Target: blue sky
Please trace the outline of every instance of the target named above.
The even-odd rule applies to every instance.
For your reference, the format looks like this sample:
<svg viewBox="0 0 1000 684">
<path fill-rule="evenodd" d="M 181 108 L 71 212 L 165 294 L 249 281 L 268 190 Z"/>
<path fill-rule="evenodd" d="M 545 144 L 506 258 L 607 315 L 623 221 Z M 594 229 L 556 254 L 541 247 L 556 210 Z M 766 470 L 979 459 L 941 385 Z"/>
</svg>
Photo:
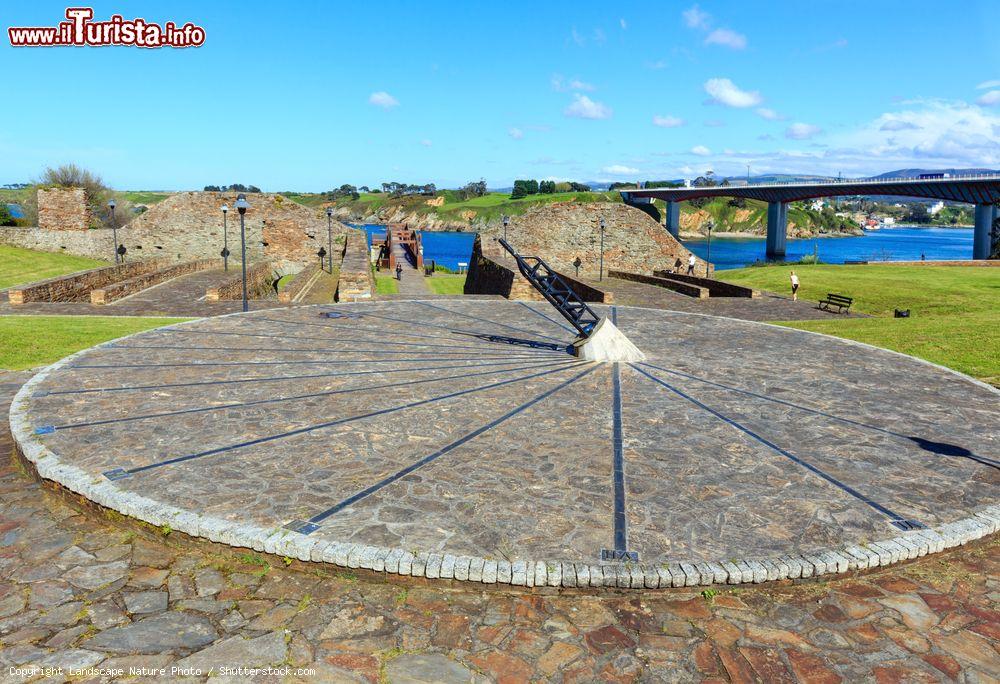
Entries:
<svg viewBox="0 0 1000 684">
<path fill-rule="evenodd" d="M 187 49 L 85 48 L 11 48 L 4 34 L 0 54 L 9 100 L 0 112 L 0 184 L 36 178 L 45 166 L 73 161 L 100 173 L 109 184 L 122 189 L 197 189 L 209 183 L 251 182 L 267 190 L 321 191 L 348 181 L 358 185 L 393 180 L 454 186 L 482 177 L 497 188 L 519 177 L 588 180 L 626 180 L 693 176 L 710 169 L 722 174 L 781 172 L 865 175 L 905 167 L 1000 166 L 1000 47 L 995 0 L 949 3 L 927 1 L 743 2 L 573 3 L 323 3 L 124 2 L 94 4 L 96 20 L 118 13 L 160 23 L 193 21 L 208 32 L 204 47 Z M 56 25 L 67 5 L 38 0 L 4 6 L 2 27 Z"/>
</svg>

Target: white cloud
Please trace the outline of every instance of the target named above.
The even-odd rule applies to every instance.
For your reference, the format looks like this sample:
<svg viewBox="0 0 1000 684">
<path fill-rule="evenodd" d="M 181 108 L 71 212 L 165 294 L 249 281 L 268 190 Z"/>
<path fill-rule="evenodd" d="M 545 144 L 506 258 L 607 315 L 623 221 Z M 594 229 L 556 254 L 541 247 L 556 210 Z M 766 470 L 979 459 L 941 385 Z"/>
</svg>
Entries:
<svg viewBox="0 0 1000 684">
<path fill-rule="evenodd" d="M 976 90 L 989 89 L 1000 87 L 1000 78 L 995 80 L 991 80 L 985 81 L 977 85 Z"/>
<path fill-rule="evenodd" d="M 679 167 L 678 171 L 685 176 L 690 176 L 695 174 L 695 170 L 689 165 Z"/>
<path fill-rule="evenodd" d="M 433 143 L 430 139 L 422 139 L 420 142 L 421 145 L 425 147 L 431 147 Z"/>
<path fill-rule="evenodd" d="M 575 92 L 573 102 L 564 110 L 564 114 L 568 117 L 598 120 L 611 118 L 612 110 L 607 106 L 602 103 L 592 100 L 586 96 Z"/>
<path fill-rule="evenodd" d="M 911 122 L 890 118 L 883 123 L 878 130 L 885 131 L 890 131 L 913 130 L 917 128 L 917 126 Z"/>
<path fill-rule="evenodd" d="M 655 115 L 653 118 L 653 124 L 656 126 L 666 128 L 673 128 L 683 126 L 686 122 L 682 119 L 677 117 L 666 115 L 668 116 Z"/>
<path fill-rule="evenodd" d="M 719 45 L 731 48 L 737 50 L 741 50 L 745 48 L 747 44 L 746 36 L 730 29 L 726 28 L 719 28 L 711 32 L 705 39 L 704 43 L 707 45 Z"/>
<path fill-rule="evenodd" d="M 800 140 L 810 139 L 821 132 L 821 128 L 814 125 L 796 122 L 790 125 L 785 131 L 785 137 L 789 139 Z"/>
<path fill-rule="evenodd" d="M 739 88 L 729 78 L 712 78 L 705 82 L 704 89 L 711 97 L 712 102 L 730 107 L 741 108 L 754 107 L 762 103 L 762 98 L 758 91 L 745 91 Z"/>
<path fill-rule="evenodd" d="M 682 14 L 685 23 L 689 28 L 702 29 L 708 30 L 711 22 L 711 15 L 701 10 L 697 4 L 682 12 Z"/>
<path fill-rule="evenodd" d="M 653 62 L 647 62 L 646 64 L 647 68 L 654 70 L 661 70 L 667 67 L 667 62 L 661 59 Z"/>
<path fill-rule="evenodd" d="M 575 26 L 571 30 L 571 38 L 574 43 L 578 46 L 583 46 L 586 44 L 586 40 L 577 30 Z"/>
<path fill-rule="evenodd" d="M 690 151 L 693 154 L 700 156 L 708 156 L 711 154 L 711 150 L 703 145 L 697 145 L 692 147 Z"/>
<path fill-rule="evenodd" d="M 849 157 L 867 168 L 894 168 L 925 165 L 930 161 L 936 166 L 977 167 L 1000 165 L 1000 115 L 965 102 L 938 100 L 918 100 L 910 102 L 907 110 L 883 114 L 862 128 L 851 133 L 841 135 L 830 142 L 835 146 L 834 153 Z M 885 131 L 881 128 L 888 122 L 903 122 L 911 125 L 905 128 L 894 126 L 895 130 Z"/>
<path fill-rule="evenodd" d="M 1000 90 L 992 90 L 985 93 L 975 101 L 977 104 L 985 106 L 994 106 L 1000 103 Z"/>
<path fill-rule="evenodd" d="M 511 138 L 518 140 L 523 139 L 524 135 L 523 131 L 519 128 L 515 127 L 511 127 L 508 132 Z"/>
<path fill-rule="evenodd" d="M 620 18 L 619 22 L 622 30 L 627 30 L 628 26 L 627 22 L 624 18 Z"/>
<path fill-rule="evenodd" d="M 596 90 L 595 86 L 578 78 L 573 78 L 566 81 L 562 75 L 554 74 L 551 78 L 552 88 L 558 92 L 577 91 L 586 91 L 588 92 Z"/>
<path fill-rule="evenodd" d="M 786 117 L 772 109 L 761 107 L 756 110 L 756 113 L 763 119 L 774 121 L 784 120 Z"/>
<path fill-rule="evenodd" d="M 639 169 L 619 164 L 615 164 L 601 168 L 603 173 L 614 175 L 627 175 L 639 173 Z"/>
<path fill-rule="evenodd" d="M 368 100 L 369 104 L 377 106 L 387 110 L 400 105 L 397 99 L 385 91 L 378 91 L 371 94 Z"/>
</svg>

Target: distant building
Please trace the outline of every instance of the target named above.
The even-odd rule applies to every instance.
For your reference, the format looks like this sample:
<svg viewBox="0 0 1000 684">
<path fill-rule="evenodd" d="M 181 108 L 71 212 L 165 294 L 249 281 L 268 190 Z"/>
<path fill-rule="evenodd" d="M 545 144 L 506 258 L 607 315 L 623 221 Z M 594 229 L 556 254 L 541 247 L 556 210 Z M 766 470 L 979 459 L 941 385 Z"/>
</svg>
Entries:
<svg viewBox="0 0 1000 684">
<path fill-rule="evenodd" d="M 810 208 L 815 211 L 819 211 L 823 209 L 826 205 L 826 201 L 822 199 L 814 199 L 811 203 Z"/>
<path fill-rule="evenodd" d="M 929 214 L 933 216 L 937 214 L 944 209 L 944 201 L 938 201 L 932 205 L 929 209 Z"/>
</svg>

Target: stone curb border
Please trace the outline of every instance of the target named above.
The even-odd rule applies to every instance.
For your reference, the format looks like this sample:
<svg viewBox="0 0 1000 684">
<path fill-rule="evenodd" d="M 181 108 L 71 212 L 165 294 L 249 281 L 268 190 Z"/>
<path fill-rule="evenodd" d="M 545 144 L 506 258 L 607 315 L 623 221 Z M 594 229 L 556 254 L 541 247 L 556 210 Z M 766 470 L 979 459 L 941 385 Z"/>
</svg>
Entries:
<svg viewBox="0 0 1000 684">
<path fill-rule="evenodd" d="M 785 579 L 804 579 L 887 566 L 965 544 L 1000 531 L 1000 504 L 988 505 L 968 517 L 932 528 L 912 531 L 875 542 L 802 554 L 708 562 L 670 562 L 650 565 L 627 563 L 594 564 L 554 560 L 526 560 L 510 561 L 444 553 L 412 552 L 401 549 L 316 539 L 284 528 L 268 528 L 199 515 L 118 488 L 114 483 L 61 462 L 32 431 L 27 404 L 35 388 L 53 372 L 91 350 L 149 332 L 145 330 L 75 353 L 43 369 L 23 385 L 11 403 L 10 428 L 17 449 L 35 468 L 38 475 L 111 510 L 158 527 L 166 526 L 195 538 L 296 559 L 406 576 L 527 587 L 650 589 L 721 585 L 754 584 Z M 997 390 L 949 369 L 944 369 L 978 385 Z M 197 319 L 163 327 L 184 326 L 203 319 Z"/>
</svg>

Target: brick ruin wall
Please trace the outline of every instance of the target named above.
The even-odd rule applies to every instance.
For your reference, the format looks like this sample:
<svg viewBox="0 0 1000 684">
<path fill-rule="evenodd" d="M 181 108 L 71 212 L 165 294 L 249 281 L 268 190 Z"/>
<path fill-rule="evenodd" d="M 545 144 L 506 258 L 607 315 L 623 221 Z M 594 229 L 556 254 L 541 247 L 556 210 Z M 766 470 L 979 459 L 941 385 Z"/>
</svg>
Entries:
<svg viewBox="0 0 1000 684">
<path fill-rule="evenodd" d="M 512 300 L 545 301 L 543 296 L 520 274 L 512 258 L 508 256 L 484 256 L 481 238 L 477 236 L 474 245 L 464 289 L 464 294 L 475 295 L 500 295 Z M 613 295 L 581 282 L 560 271 L 560 275 L 571 289 L 582 299 L 589 302 L 613 303 Z"/>
<path fill-rule="evenodd" d="M 127 259 L 167 258 L 176 262 L 219 257 L 224 243 L 222 204 L 228 204 L 228 246 L 231 253 L 230 263 L 239 262 L 240 248 L 239 213 L 235 210 L 236 194 L 227 192 L 185 192 L 174 194 L 133 219 L 118 231 L 119 240 L 128 250 Z M 328 248 L 327 219 L 323 209 L 306 207 L 277 194 L 267 193 L 250 193 L 247 198 L 251 206 L 245 217 L 248 262 L 269 258 L 282 270 L 298 269 L 314 261 L 320 247 Z M 109 260 L 113 258 L 112 238 L 109 230 L 77 230 L 57 229 L 48 222 L 36 228 L 0 228 L 0 242 L 42 251 L 61 252 Z M 341 250 L 347 227 L 334 220 L 332 227 L 334 250 Z"/>
<path fill-rule="evenodd" d="M 79 187 L 40 188 L 37 193 L 38 221 L 39 229 L 53 231 L 85 231 L 89 229 L 91 217 L 84 188 Z"/>
<path fill-rule="evenodd" d="M 104 288 L 90 290 L 90 304 L 107 304 L 118 300 L 174 278 L 194 272 L 221 267 L 221 259 L 203 259 L 178 263 L 168 263 L 165 267 L 140 274 L 128 279 L 116 282 Z"/>
<path fill-rule="evenodd" d="M 105 288 L 116 282 L 129 279 L 142 274 L 151 272 L 167 266 L 169 261 L 148 260 L 140 262 L 132 262 L 119 266 L 109 266 L 70 275 L 55 277 L 9 291 L 9 302 L 14 305 L 35 302 L 89 302 L 91 290 Z"/>
<path fill-rule="evenodd" d="M 270 260 L 247 266 L 247 279 L 248 299 L 262 299 L 267 297 L 273 292 L 272 285 L 277 275 L 274 265 Z M 205 298 L 209 301 L 233 301 L 242 299 L 242 271 L 237 267 L 235 276 L 219 286 L 207 289 Z"/>
</svg>

